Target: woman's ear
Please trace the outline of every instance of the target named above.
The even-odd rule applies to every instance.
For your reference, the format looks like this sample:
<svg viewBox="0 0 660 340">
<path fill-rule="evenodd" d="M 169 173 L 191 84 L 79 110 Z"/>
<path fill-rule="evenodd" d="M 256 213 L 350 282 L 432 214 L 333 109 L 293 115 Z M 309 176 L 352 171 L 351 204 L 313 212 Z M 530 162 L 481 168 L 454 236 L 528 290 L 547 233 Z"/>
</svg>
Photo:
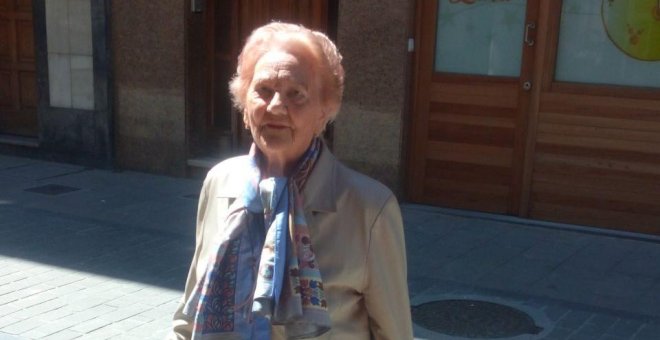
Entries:
<svg viewBox="0 0 660 340">
<path fill-rule="evenodd" d="M 244 125 L 244 127 L 246 130 L 250 130 L 249 122 L 245 108 L 242 113 L 241 112 L 242 116 Z"/>
<path fill-rule="evenodd" d="M 316 137 L 320 137 L 323 133 L 329 121 L 329 115 L 327 109 L 324 107 L 321 112 L 321 114 L 319 118 L 318 124 L 315 131 L 315 135 Z"/>
</svg>

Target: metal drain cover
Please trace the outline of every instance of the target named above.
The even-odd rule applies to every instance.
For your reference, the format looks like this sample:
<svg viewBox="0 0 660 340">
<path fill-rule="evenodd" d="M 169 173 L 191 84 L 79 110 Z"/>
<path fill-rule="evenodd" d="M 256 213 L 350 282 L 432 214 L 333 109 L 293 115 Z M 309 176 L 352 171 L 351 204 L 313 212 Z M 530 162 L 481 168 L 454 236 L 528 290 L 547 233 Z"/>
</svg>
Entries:
<svg viewBox="0 0 660 340">
<path fill-rule="evenodd" d="M 527 314 L 517 309 L 504 305 L 490 302 L 475 300 L 457 299 L 455 300 L 444 300 L 429 302 L 412 307 L 412 316 L 415 323 L 429 330 L 448 335 L 469 338 L 500 338 L 511 337 L 526 334 L 538 334 L 544 329 L 537 326 L 532 318 Z"/>
</svg>

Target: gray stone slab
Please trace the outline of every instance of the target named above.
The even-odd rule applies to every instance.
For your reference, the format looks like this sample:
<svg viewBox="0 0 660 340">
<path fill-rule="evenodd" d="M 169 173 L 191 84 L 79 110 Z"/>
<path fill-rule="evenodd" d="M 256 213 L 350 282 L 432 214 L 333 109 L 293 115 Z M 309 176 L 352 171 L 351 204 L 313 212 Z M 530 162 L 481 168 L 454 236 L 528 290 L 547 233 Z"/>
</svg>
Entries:
<svg viewBox="0 0 660 340">
<path fill-rule="evenodd" d="M 646 324 L 634 335 L 634 340 L 655 340 L 659 337 L 660 333 L 660 324 Z"/>
<path fill-rule="evenodd" d="M 21 167 L 26 166 L 36 161 L 26 158 L 16 157 L 5 155 L 0 155 L 0 174 L 2 174 L 4 170 L 12 168 Z"/>
<path fill-rule="evenodd" d="M 631 320 L 621 319 L 611 327 L 606 333 L 608 335 L 630 339 L 642 329 L 644 325 L 644 322 L 636 320 Z"/>
</svg>

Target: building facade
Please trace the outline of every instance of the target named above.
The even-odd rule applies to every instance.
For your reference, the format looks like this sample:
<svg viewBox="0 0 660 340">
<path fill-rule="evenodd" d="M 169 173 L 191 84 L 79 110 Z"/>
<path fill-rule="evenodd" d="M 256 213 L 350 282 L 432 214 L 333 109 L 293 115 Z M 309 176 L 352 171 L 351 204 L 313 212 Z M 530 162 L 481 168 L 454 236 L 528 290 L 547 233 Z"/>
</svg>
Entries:
<svg viewBox="0 0 660 340">
<path fill-rule="evenodd" d="M 250 140 L 230 102 L 226 88 L 242 43 L 253 28 L 273 20 L 297 22 L 326 32 L 336 42 L 345 59 L 346 87 L 342 110 L 326 135 L 336 155 L 345 163 L 386 183 L 406 201 L 555 221 L 660 234 L 660 101 L 660 8 L 655 0 L 357 0 L 165 0 L 161 1 L 57 0 L 2 0 L 0 8 L 0 152 L 27 155 L 178 176 L 198 176 L 218 160 L 244 151 Z"/>
</svg>

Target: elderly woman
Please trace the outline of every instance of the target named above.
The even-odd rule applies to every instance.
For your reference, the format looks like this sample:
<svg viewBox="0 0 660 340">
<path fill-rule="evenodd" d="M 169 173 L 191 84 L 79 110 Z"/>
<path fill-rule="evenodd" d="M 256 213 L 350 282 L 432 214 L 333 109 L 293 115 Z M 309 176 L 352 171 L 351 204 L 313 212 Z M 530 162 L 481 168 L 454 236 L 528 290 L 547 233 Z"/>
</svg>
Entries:
<svg viewBox="0 0 660 340">
<path fill-rule="evenodd" d="M 223 161 L 209 172 L 201 191 L 197 223 L 196 246 L 182 301 L 174 316 L 172 339 L 297 339 L 306 338 L 329 339 L 413 339 L 406 279 L 405 245 L 400 211 L 396 198 L 385 186 L 344 166 L 335 159 L 320 137 L 327 124 L 336 117 L 342 97 L 344 72 L 336 46 L 324 34 L 291 24 L 271 23 L 255 30 L 248 39 L 238 60 L 237 72 L 230 84 L 232 97 L 254 139 L 249 155 Z"/>
</svg>

